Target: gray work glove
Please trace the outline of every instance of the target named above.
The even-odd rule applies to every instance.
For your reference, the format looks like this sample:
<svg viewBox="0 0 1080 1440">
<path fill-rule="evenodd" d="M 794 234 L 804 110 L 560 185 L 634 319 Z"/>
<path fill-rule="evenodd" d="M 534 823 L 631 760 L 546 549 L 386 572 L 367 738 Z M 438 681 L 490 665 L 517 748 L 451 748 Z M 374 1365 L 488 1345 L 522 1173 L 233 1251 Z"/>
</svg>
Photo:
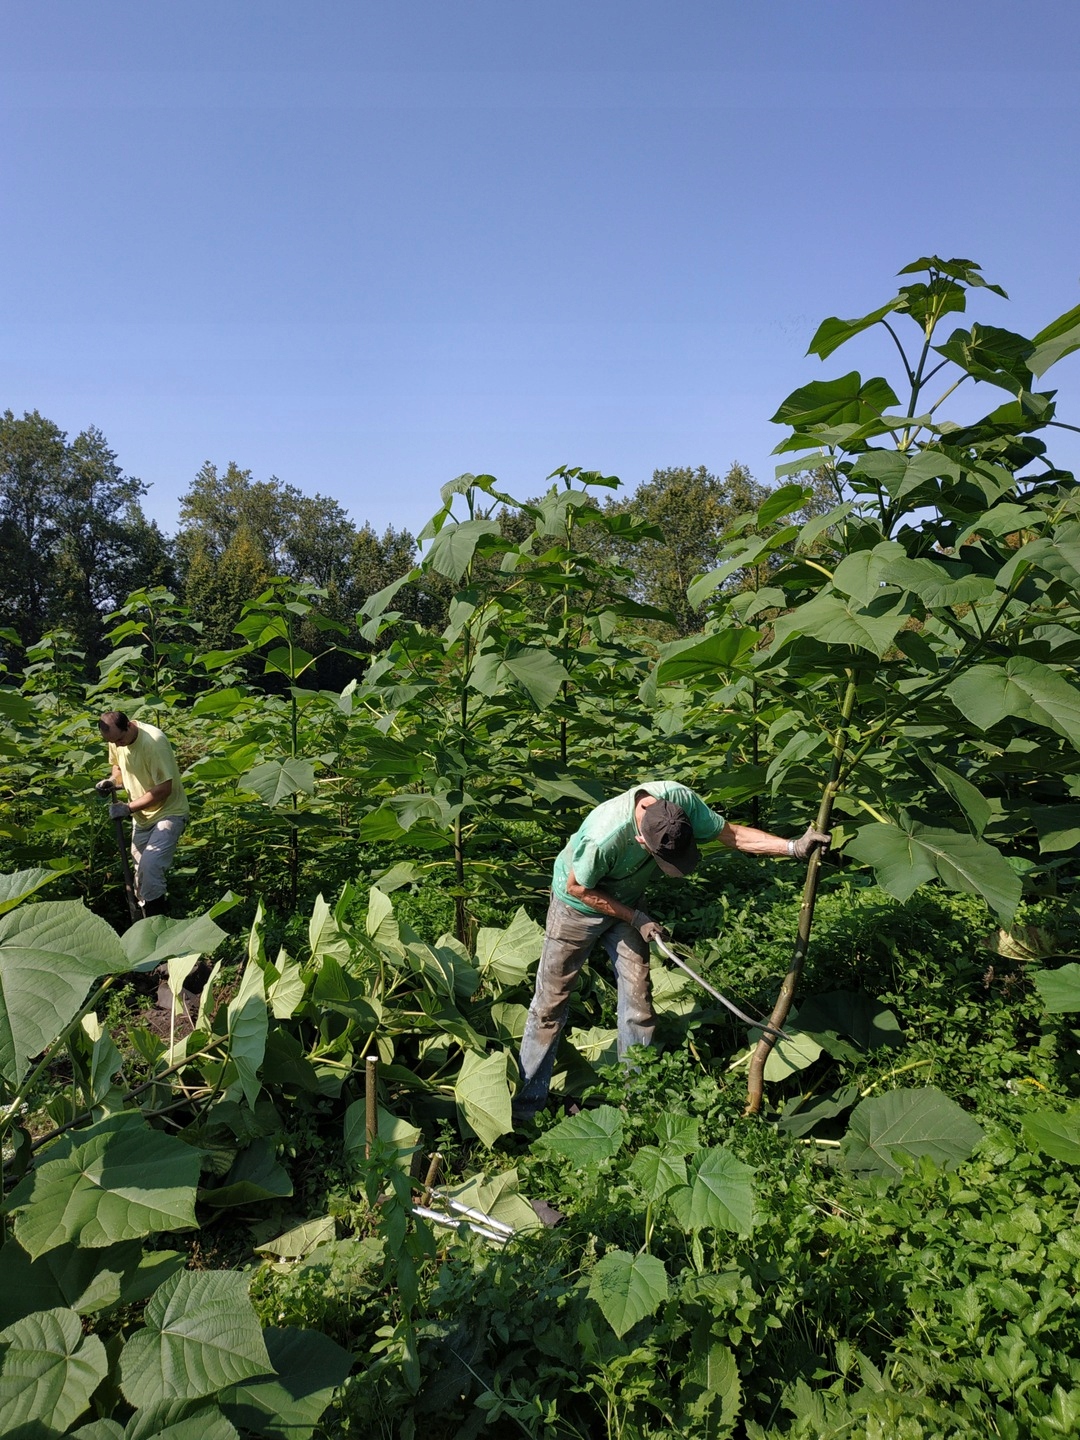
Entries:
<svg viewBox="0 0 1080 1440">
<path fill-rule="evenodd" d="M 111 778 L 105 778 L 96 783 L 95 788 L 96 792 L 102 796 L 108 796 L 114 794 L 117 788 L 114 782 Z"/>
<path fill-rule="evenodd" d="M 649 944 L 657 940 L 666 939 L 668 933 L 662 925 L 644 912 L 635 910 L 632 923 L 638 930 L 644 940 Z"/>
<path fill-rule="evenodd" d="M 804 834 L 790 842 L 791 853 L 793 857 L 802 861 L 808 860 L 814 851 L 819 848 L 824 852 L 828 849 L 831 841 L 831 834 L 819 831 L 810 826 Z"/>
<path fill-rule="evenodd" d="M 124 802 L 112 802 L 109 807 L 109 818 L 113 820 L 120 819 L 125 819 L 129 817 L 131 813 L 129 805 Z"/>
</svg>

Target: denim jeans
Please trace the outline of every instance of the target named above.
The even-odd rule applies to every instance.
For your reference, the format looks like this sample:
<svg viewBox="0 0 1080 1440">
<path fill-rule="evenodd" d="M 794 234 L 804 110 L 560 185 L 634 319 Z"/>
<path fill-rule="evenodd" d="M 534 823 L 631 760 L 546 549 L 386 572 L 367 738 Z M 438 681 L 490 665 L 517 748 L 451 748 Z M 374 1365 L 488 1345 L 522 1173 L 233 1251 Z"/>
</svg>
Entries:
<svg viewBox="0 0 1080 1440">
<path fill-rule="evenodd" d="M 519 1057 L 520 1085 L 514 1101 L 515 1119 L 530 1118 L 546 1103 L 558 1046 L 580 970 L 597 940 L 602 943 L 611 960 L 617 987 L 617 1018 L 618 1052 L 621 1057 L 630 1045 L 650 1045 L 656 1024 L 652 1005 L 648 946 L 634 926 L 602 915 L 581 913 L 552 896 L 548 911 L 545 938 L 538 968 L 534 994 L 524 1028 Z"/>
</svg>

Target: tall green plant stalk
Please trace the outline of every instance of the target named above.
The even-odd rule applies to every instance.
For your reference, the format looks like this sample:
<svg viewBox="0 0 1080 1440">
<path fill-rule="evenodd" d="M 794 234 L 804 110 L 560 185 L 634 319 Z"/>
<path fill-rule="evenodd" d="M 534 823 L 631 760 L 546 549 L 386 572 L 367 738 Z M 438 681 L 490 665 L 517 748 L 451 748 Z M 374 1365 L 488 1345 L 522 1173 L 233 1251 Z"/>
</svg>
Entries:
<svg viewBox="0 0 1080 1440">
<path fill-rule="evenodd" d="M 799 915 L 796 938 L 788 971 L 769 1019 L 770 1031 L 763 1032 L 749 1067 L 746 1115 L 757 1114 L 763 1104 L 764 1070 L 775 1041 L 773 1031 L 782 1028 L 788 1017 L 809 947 L 821 867 L 822 851 L 815 848 L 808 863 Z M 843 760 L 857 692 L 857 677 L 850 670 L 841 708 L 841 720 L 834 737 L 829 777 L 821 798 L 816 819 L 816 829 L 827 832 L 830 826 L 834 801 L 840 785 Z"/>
</svg>

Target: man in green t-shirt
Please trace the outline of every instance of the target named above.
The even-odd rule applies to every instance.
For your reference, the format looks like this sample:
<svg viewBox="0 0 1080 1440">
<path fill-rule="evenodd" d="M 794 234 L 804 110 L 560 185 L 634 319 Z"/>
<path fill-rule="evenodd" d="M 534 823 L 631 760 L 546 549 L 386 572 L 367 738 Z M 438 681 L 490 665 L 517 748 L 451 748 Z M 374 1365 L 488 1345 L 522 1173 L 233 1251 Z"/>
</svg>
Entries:
<svg viewBox="0 0 1080 1440">
<path fill-rule="evenodd" d="M 136 896 L 145 916 L 167 913 L 166 876 L 190 811 L 180 775 L 169 741 L 158 728 L 146 722 L 134 722 L 123 711 L 111 710 L 100 715 L 98 726 L 103 739 L 108 742 L 108 758 L 112 768 L 111 779 L 101 784 L 128 793 L 128 802 L 113 801 L 109 808 L 110 819 L 132 817 L 132 853 Z"/>
<path fill-rule="evenodd" d="M 659 872 L 679 877 L 689 874 L 699 861 L 698 842 L 716 840 L 729 848 L 756 855 L 807 859 L 815 849 L 827 847 L 830 836 L 811 827 L 798 839 L 786 839 L 746 826 L 731 824 L 710 809 L 694 791 L 674 781 L 645 782 L 595 807 L 556 859 L 544 943 L 520 1050 L 520 1084 L 514 1103 L 515 1121 L 530 1119 L 546 1102 L 558 1045 L 580 969 L 598 940 L 612 960 L 617 986 L 618 1051 L 621 1056 L 629 1046 L 651 1044 L 655 1027 L 649 970 L 649 942 L 664 935 L 663 927 L 637 906 L 649 882 Z"/>
</svg>

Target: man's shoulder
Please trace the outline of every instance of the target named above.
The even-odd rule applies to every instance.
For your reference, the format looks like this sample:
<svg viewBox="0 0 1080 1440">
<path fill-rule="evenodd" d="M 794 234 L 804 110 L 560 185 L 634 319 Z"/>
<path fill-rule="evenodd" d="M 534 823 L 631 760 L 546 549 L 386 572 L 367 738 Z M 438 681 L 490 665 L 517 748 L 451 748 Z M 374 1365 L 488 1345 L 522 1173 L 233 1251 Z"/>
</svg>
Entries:
<svg viewBox="0 0 1080 1440">
<path fill-rule="evenodd" d="M 162 741 L 168 742 L 166 737 L 160 728 L 148 722 L 137 721 L 139 733 L 145 735 L 148 740 L 155 744 Z"/>
</svg>

